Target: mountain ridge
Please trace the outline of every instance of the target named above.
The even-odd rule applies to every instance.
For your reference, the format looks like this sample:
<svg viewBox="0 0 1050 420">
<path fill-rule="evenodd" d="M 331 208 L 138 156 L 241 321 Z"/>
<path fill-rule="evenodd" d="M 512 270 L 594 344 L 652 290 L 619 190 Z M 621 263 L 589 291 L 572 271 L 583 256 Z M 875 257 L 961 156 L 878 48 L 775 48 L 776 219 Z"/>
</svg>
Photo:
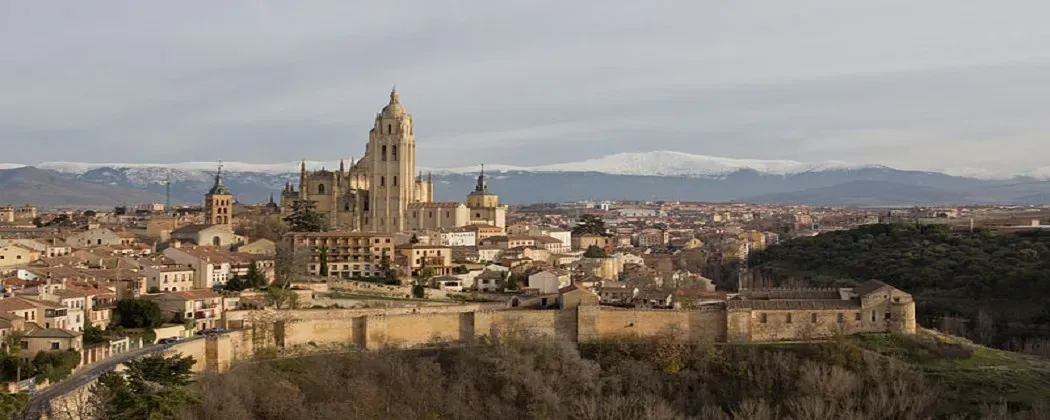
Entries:
<svg viewBox="0 0 1050 420">
<path fill-rule="evenodd" d="M 721 202 L 750 201 L 821 205 L 862 205 L 871 206 L 949 204 L 1044 204 L 1050 201 L 1050 183 L 1033 177 L 1017 177 L 1005 179 L 981 179 L 955 176 L 934 171 L 902 170 L 880 165 L 857 165 L 841 162 L 810 164 L 792 161 L 729 160 L 673 152 L 669 154 L 654 153 L 609 155 L 614 158 L 579 165 L 559 164 L 534 167 L 485 166 L 493 190 L 507 204 L 591 200 L 648 200 Z M 53 162 L 39 166 L 32 194 L 12 186 L 0 187 L 0 202 L 18 202 L 101 206 L 145 200 L 163 202 L 166 181 L 171 180 L 172 204 L 200 203 L 204 193 L 211 187 L 217 162 L 192 162 L 184 164 L 89 164 L 69 162 Z M 272 195 L 276 201 L 287 182 L 298 184 L 298 164 L 247 164 L 223 162 L 225 182 L 239 201 L 247 203 L 266 202 Z M 480 165 L 434 171 L 435 199 L 439 201 L 461 201 L 474 187 Z M 81 197 L 66 188 L 70 183 L 112 189 Z M 338 168 L 338 162 L 308 162 L 308 168 Z M 698 168 L 687 165 L 695 158 L 706 163 Z M 681 158 L 675 162 L 660 162 L 660 156 Z M 27 169 L 23 166 L 10 169 L 0 169 L 0 174 Z M 40 182 L 41 173 L 48 173 L 47 182 Z"/>
<path fill-rule="evenodd" d="M 486 170 L 497 172 L 595 172 L 616 175 L 718 177 L 742 170 L 751 170 L 772 175 L 793 175 L 808 172 L 820 172 L 834 170 L 888 169 L 942 173 L 953 176 L 986 180 L 999 180 L 1017 178 L 1028 178 L 1040 180 L 1050 180 L 1050 166 L 1011 173 L 1003 173 L 977 168 L 948 169 L 940 171 L 902 169 L 876 164 L 861 164 L 835 160 L 819 162 L 807 162 L 779 159 L 750 159 L 730 158 L 663 150 L 644 152 L 613 153 L 597 158 L 578 161 L 528 166 L 500 164 L 485 165 Z M 80 174 L 100 168 L 124 168 L 142 171 L 150 170 L 195 171 L 214 171 L 220 162 L 136 163 L 95 163 L 57 161 L 28 165 L 9 163 L 0 163 L 0 170 L 29 166 L 70 174 Z M 301 162 L 270 163 L 223 162 L 224 169 L 231 172 L 251 172 L 265 174 L 297 173 Z M 420 167 L 421 171 L 445 174 L 478 173 L 482 165 L 471 165 L 448 168 L 436 168 Z M 338 168 L 340 161 L 306 161 L 309 170 Z"/>
</svg>

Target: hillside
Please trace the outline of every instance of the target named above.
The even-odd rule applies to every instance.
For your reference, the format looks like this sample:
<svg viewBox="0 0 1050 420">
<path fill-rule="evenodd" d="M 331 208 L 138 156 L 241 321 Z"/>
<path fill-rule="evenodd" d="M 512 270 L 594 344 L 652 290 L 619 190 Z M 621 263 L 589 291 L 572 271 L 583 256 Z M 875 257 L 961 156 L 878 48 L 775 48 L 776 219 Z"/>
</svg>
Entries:
<svg viewBox="0 0 1050 420">
<path fill-rule="evenodd" d="M 714 346 L 702 343 L 682 344 L 672 334 L 646 339 L 629 338 L 574 346 L 568 342 L 511 334 L 461 347 L 409 351 L 355 352 L 241 364 L 227 373 L 202 377 L 192 390 L 198 401 L 183 408 L 183 418 L 240 420 L 257 418 L 304 419 L 489 419 L 495 412 L 506 418 L 587 419 L 740 419 L 771 420 L 784 418 L 826 420 L 969 418 L 995 420 L 1040 418 L 1040 402 L 1050 397 L 1050 364 L 1045 360 L 993 350 L 927 330 L 915 336 L 870 335 L 846 337 L 829 342 Z"/>
<path fill-rule="evenodd" d="M 966 328 L 975 335 L 978 324 L 989 330 L 983 334 L 982 343 L 1002 347 L 1014 345 L 1014 341 L 1034 335 L 1046 335 L 1050 326 L 1050 259 L 1050 232 L 1031 232 L 999 235 L 983 231 L 971 233 L 951 233 L 947 226 L 897 225 L 869 225 L 846 231 L 829 232 L 813 237 L 794 239 L 753 254 L 749 261 L 749 278 L 754 284 L 767 286 L 803 283 L 822 286 L 852 285 L 870 279 L 879 279 L 917 296 L 919 321 L 924 325 L 940 325 L 945 315 L 960 316 L 969 320 Z"/>
</svg>

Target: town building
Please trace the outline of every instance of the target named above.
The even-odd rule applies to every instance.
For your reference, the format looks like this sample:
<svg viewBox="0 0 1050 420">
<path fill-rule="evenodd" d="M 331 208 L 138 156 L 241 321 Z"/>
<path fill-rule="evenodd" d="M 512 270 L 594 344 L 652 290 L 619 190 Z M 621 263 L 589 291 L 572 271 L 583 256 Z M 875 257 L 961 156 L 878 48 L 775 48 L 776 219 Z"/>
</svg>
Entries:
<svg viewBox="0 0 1050 420">
<path fill-rule="evenodd" d="M 392 268 L 396 257 L 395 253 L 394 234 L 360 232 L 330 231 L 328 232 L 291 232 L 284 235 L 284 240 L 298 259 L 301 252 L 305 252 L 308 260 L 307 271 L 312 275 L 320 275 L 320 261 L 322 249 L 325 250 L 328 268 L 328 276 L 350 279 L 360 277 L 373 277 L 383 275 L 381 268 L 383 258 L 388 258 Z"/>
</svg>

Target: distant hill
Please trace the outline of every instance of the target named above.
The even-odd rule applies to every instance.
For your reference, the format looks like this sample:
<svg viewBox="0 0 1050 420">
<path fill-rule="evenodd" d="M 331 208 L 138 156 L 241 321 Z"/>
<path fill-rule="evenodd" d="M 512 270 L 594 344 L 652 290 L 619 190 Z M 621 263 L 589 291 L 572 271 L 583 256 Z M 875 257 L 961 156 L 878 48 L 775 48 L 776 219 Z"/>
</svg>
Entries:
<svg viewBox="0 0 1050 420">
<path fill-rule="evenodd" d="M 132 204 L 150 202 L 164 202 L 164 196 L 140 189 L 82 181 L 53 171 L 27 167 L 12 169 L 0 170 L 0 203 L 18 205 L 26 203 L 43 208 L 70 207 L 109 207 L 123 203 Z"/>
<path fill-rule="evenodd" d="M 972 203 L 966 194 L 927 186 L 911 185 L 887 181 L 857 180 L 831 186 L 806 189 L 802 190 L 748 197 L 741 200 L 747 202 L 781 204 L 805 204 L 818 203 L 828 205 L 851 206 L 870 206 L 928 205 Z"/>
</svg>

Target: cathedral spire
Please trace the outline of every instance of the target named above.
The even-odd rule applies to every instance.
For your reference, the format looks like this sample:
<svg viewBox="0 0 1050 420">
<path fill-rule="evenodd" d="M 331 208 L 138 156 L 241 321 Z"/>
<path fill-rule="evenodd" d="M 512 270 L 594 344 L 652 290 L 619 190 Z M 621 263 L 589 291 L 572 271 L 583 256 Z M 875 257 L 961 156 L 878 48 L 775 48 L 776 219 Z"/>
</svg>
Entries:
<svg viewBox="0 0 1050 420">
<path fill-rule="evenodd" d="M 300 172 L 305 173 L 306 171 L 306 165 L 305 160 L 304 158 L 301 162 Z"/>
<path fill-rule="evenodd" d="M 229 190 L 225 187 L 223 183 L 222 172 L 222 164 L 220 160 L 215 178 L 214 184 L 209 193 L 211 195 L 230 195 Z"/>
<path fill-rule="evenodd" d="M 396 85 L 395 84 L 392 88 L 390 95 L 390 104 L 399 103 L 399 97 L 398 93 L 396 89 Z"/>
<path fill-rule="evenodd" d="M 482 164 L 480 172 L 477 181 L 475 191 L 477 193 L 487 193 L 487 183 L 486 178 L 484 172 L 484 164 Z"/>
<path fill-rule="evenodd" d="M 345 172 L 344 160 L 342 158 L 340 161 L 339 172 L 341 173 Z"/>
</svg>

